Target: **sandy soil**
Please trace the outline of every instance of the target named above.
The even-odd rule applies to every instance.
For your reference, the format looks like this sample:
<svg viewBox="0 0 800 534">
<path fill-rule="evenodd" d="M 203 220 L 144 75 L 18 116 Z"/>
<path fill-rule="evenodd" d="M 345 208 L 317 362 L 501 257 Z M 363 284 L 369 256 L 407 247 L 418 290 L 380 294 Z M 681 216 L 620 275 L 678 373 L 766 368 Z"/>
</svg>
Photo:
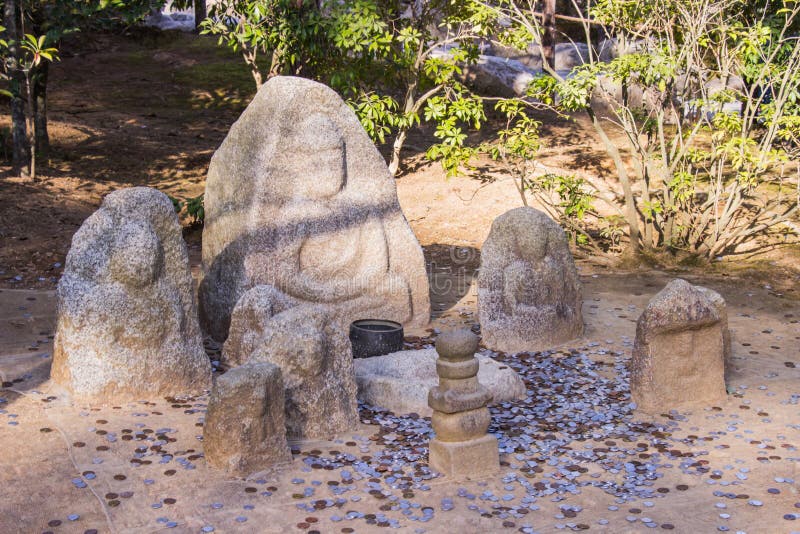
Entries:
<svg viewBox="0 0 800 534">
<path fill-rule="evenodd" d="M 368 516 L 339 520 L 347 514 L 384 514 L 386 523 L 410 532 L 512 532 L 528 526 L 540 532 L 588 528 L 604 532 L 640 532 L 648 529 L 642 518 L 679 532 L 709 532 L 721 527 L 752 533 L 792 532 L 800 528 L 790 515 L 798 513 L 800 424 L 797 400 L 800 396 L 800 304 L 763 287 L 746 287 L 730 277 L 699 280 L 720 291 L 728 302 L 736 362 L 729 400 L 719 406 L 653 419 L 636 415 L 623 417 L 631 431 L 612 440 L 598 430 L 577 436 L 557 432 L 563 450 L 556 453 L 533 446 L 504 454 L 501 474 L 479 480 L 453 481 L 429 475 L 425 469 L 427 420 L 362 411 L 363 430 L 324 442 L 293 444 L 296 454 L 291 466 L 247 480 L 232 479 L 207 468 L 202 457 L 201 424 L 206 398 L 175 402 L 159 399 L 127 405 L 99 407 L 74 405 L 47 381 L 54 321 L 52 292 L 3 290 L 0 323 L 0 373 L 4 381 L 0 396 L 0 450 L 4 450 L 0 482 L 7 490 L 0 508 L 0 532 L 22 532 L 154 532 L 173 524 L 178 532 L 197 532 L 208 526 L 219 532 L 355 531 L 371 532 L 382 528 Z M 667 272 L 596 274 L 584 265 L 586 335 L 548 358 L 563 358 L 572 348 L 580 350 L 625 392 L 624 363 L 629 357 L 636 319 L 649 298 L 673 276 Z M 597 486 L 623 482 L 607 463 L 649 458 L 663 454 L 651 497 L 634 496 L 621 501 Z M 475 283 L 468 273 L 463 291 L 438 290 L 436 329 L 475 324 Z M 551 466 L 544 462 L 552 457 L 587 470 L 575 480 L 595 484 L 543 495 L 536 482 L 560 483 L 560 464 Z M 529 382 L 529 398 L 519 406 L 533 406 L 555 394 L 546 385 Z M 588 446 L 610 450 L 605 460 L 579 461 L 575 453 Z M 546 423 L 535 418 L 524 427 L 548 444 Z M 501 425 L 493 429 L 502 441 L 520 435 L 517 427 Z M 495 407 L 495 421 L 504 421 L 514 404 Z M 532 365 L 521 358 L 497 357 L 516 368 Z M 538 461 L 540 471 L 526 471 L 527 461 Z M 423 523 L 422 508 L 432 507 L 431 517 Z M 402 515 L 402 501 L 414 512 L 410 517 Z M 439 275 L 438 281 L 454 280 L 461 275 Z M 679 469 L 681 461 L 702 469 Z M 500 502 L 481 499 L 489 491 Z M 622 367 L 611 367 L 615 352 Z M 529 492 L 513 475 L 532 485 Z"/>
</svg>

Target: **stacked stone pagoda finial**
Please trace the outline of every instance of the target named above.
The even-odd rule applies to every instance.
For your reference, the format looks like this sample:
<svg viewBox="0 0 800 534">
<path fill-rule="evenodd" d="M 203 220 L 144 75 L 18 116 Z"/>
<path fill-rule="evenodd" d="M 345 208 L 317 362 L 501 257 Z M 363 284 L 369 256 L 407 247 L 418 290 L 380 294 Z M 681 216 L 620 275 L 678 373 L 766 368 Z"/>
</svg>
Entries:
<svg viewBox="0 0 800 534">
<path fill-rule="evenodd" d="M 436 341 L 436 350 L 439 356 L 436 366 L 440 384 L 429 391 L 428 403 L 433 411 L 432 424 L 436 437 L 431 440 L 429 450 L 429 464 L 433 469 L 452 477 L 473 477 L 491 474 L 499 469 L 498 443 L 495 437 L 487 433 L 491 415 L 486 405 L 492 400 L 492 393 L 478 382 L 477 375 L 480 364 L 475 356 L 478 344 L 478 337 L 467 329 L 443 332 Z"/>
</svg>

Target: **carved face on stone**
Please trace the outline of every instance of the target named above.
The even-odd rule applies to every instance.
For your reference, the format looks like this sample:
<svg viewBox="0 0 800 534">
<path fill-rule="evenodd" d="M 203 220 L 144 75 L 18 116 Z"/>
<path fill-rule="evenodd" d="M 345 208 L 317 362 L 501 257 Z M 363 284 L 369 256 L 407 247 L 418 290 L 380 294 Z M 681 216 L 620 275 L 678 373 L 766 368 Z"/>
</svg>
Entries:
<svg viewBox="0 0 800 534">
<path fill-rule="evenodd" d="M 537 262 L 543 260 L 547 254 L 548 244 L 548 237 L 546 232 L 532 232 L 523 230 L 517 233 L 515 240 L 515 252 L 518 258 L 528 261 L 532 261 Z"/>
<path fill-rule="evenodd" d="M 140 221 L 128 221 L 120 228 L 114 241 L 108 266 L 110 279 L 132 287 L 140 288 L 153 284 L 161 274 L 163 263 L 163 249 L 160 241 L 153 228 L 147 223 Z"/>
<path fill-rule="evenodd" d="M 344 138 L 340 130 L 332 120 L 324 115 L 316 113 L 309 116 L 296 125 L 295 134 L 288 139 L 284 157 L 291 160 L 292 173 L 296 177 L 293 184 L 293 196 L 298 199 L 320 200 L 336 196 L 346 185 L 346 162 Z"/>
</svg>

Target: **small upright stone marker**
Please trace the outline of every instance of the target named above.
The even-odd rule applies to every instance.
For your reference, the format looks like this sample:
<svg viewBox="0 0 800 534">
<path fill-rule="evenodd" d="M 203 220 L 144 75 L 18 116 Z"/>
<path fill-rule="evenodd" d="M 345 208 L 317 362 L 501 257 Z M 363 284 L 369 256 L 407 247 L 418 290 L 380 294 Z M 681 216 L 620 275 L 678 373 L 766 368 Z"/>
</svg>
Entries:
<svg viewBox="0 0 800 534">
<path fill-rule="evenodd" d="M 432 424 L 436 436 L 429 444 L 429 465 L 434 469 L 448 476 L 459 478 L 464 477 L 474 477 L 491 474 L 499 469 L 498 443 L 495 437 L 487 433 L 491 417 L 487 406 L 493 395 L 477 381 L 479 363 L 475 356 L 479 339 L 467 329 L 449 331 L 440 335 L 436 342 L 436 349 L 439 355 L 436 366 L 440 384 L 429 391 L 428 403 L 433 411 Z"/>
<path fill-rule="evenodd" d="M 730 338 L 724 301 L 719 294 L 707 288 L 692 285 L 684 280 L 677 279 L 672 281 L 650 301 L 638 320 L 631 365 L 631 394 L 639 409 L 647 413 L 660 413 L 673 409 L 681 409 L 696 405 L 707 405 L 724 401 L 726 397 L 724 377 L 726 360 L 730 352 Z"/>
<path fill-rule="evenodd" d="M 204 454 L 209 465 L 224 470 L 233 475 L 244 477 L 272 466 L 291 462 L 291 455 L 286 438 L 284 411 L 284 385 L 281 371 L 276 365 L 265 362 L 244 364 L 231 370 L 216 379 L 210 397 L 204 427 Z"/>
</svg>

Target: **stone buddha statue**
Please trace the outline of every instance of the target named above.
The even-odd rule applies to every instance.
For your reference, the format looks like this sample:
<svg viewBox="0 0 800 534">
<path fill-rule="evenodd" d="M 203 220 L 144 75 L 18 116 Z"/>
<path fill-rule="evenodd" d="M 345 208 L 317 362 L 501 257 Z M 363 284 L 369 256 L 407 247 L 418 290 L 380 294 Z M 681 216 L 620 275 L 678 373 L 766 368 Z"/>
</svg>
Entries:
<svg viewBox="0 0 800 534">
<path fill-rule="evenodd" d="M 206 196 L 206 225 L 204 229 L 204 279 L 200 287 L 201 319 L 204 329 L 220 342 L 227 337 L 232 309 L 245 292 L 256 286 L 270 286 L 287 306 L 323 305 L 331 316 L 345 325 L 356 319 L 374 317 L 394 320 L 406 324 L 427 324 L 429 311 L 427 282 L 421 250 L 399 208 L 395 188 L 384 163 L 350 109 L 329 89 L 308 80 L 276 78 L 267 83 L 233 128 L 211 161 Z M 305 95 L 291 94 L 289 85 L 304 86 Z M 223 181 L 239 182 L 239 188 Z M 324 106 L 315 105 L 315 100 L 324 101 Z"/>
<path fill-rule="evenodd" d="M 507 352 L 543 350 L 578 337 L 583 331 L 581 308 L 582 303 L 580 281 L 563 230 L 545 214 L 529 207 L 511 210 L 494 221 L 490 234 L 483 246 L 478 281 L 478 296 L 479 314 L 484 341 L 488 347 Z"/>
</svg>

